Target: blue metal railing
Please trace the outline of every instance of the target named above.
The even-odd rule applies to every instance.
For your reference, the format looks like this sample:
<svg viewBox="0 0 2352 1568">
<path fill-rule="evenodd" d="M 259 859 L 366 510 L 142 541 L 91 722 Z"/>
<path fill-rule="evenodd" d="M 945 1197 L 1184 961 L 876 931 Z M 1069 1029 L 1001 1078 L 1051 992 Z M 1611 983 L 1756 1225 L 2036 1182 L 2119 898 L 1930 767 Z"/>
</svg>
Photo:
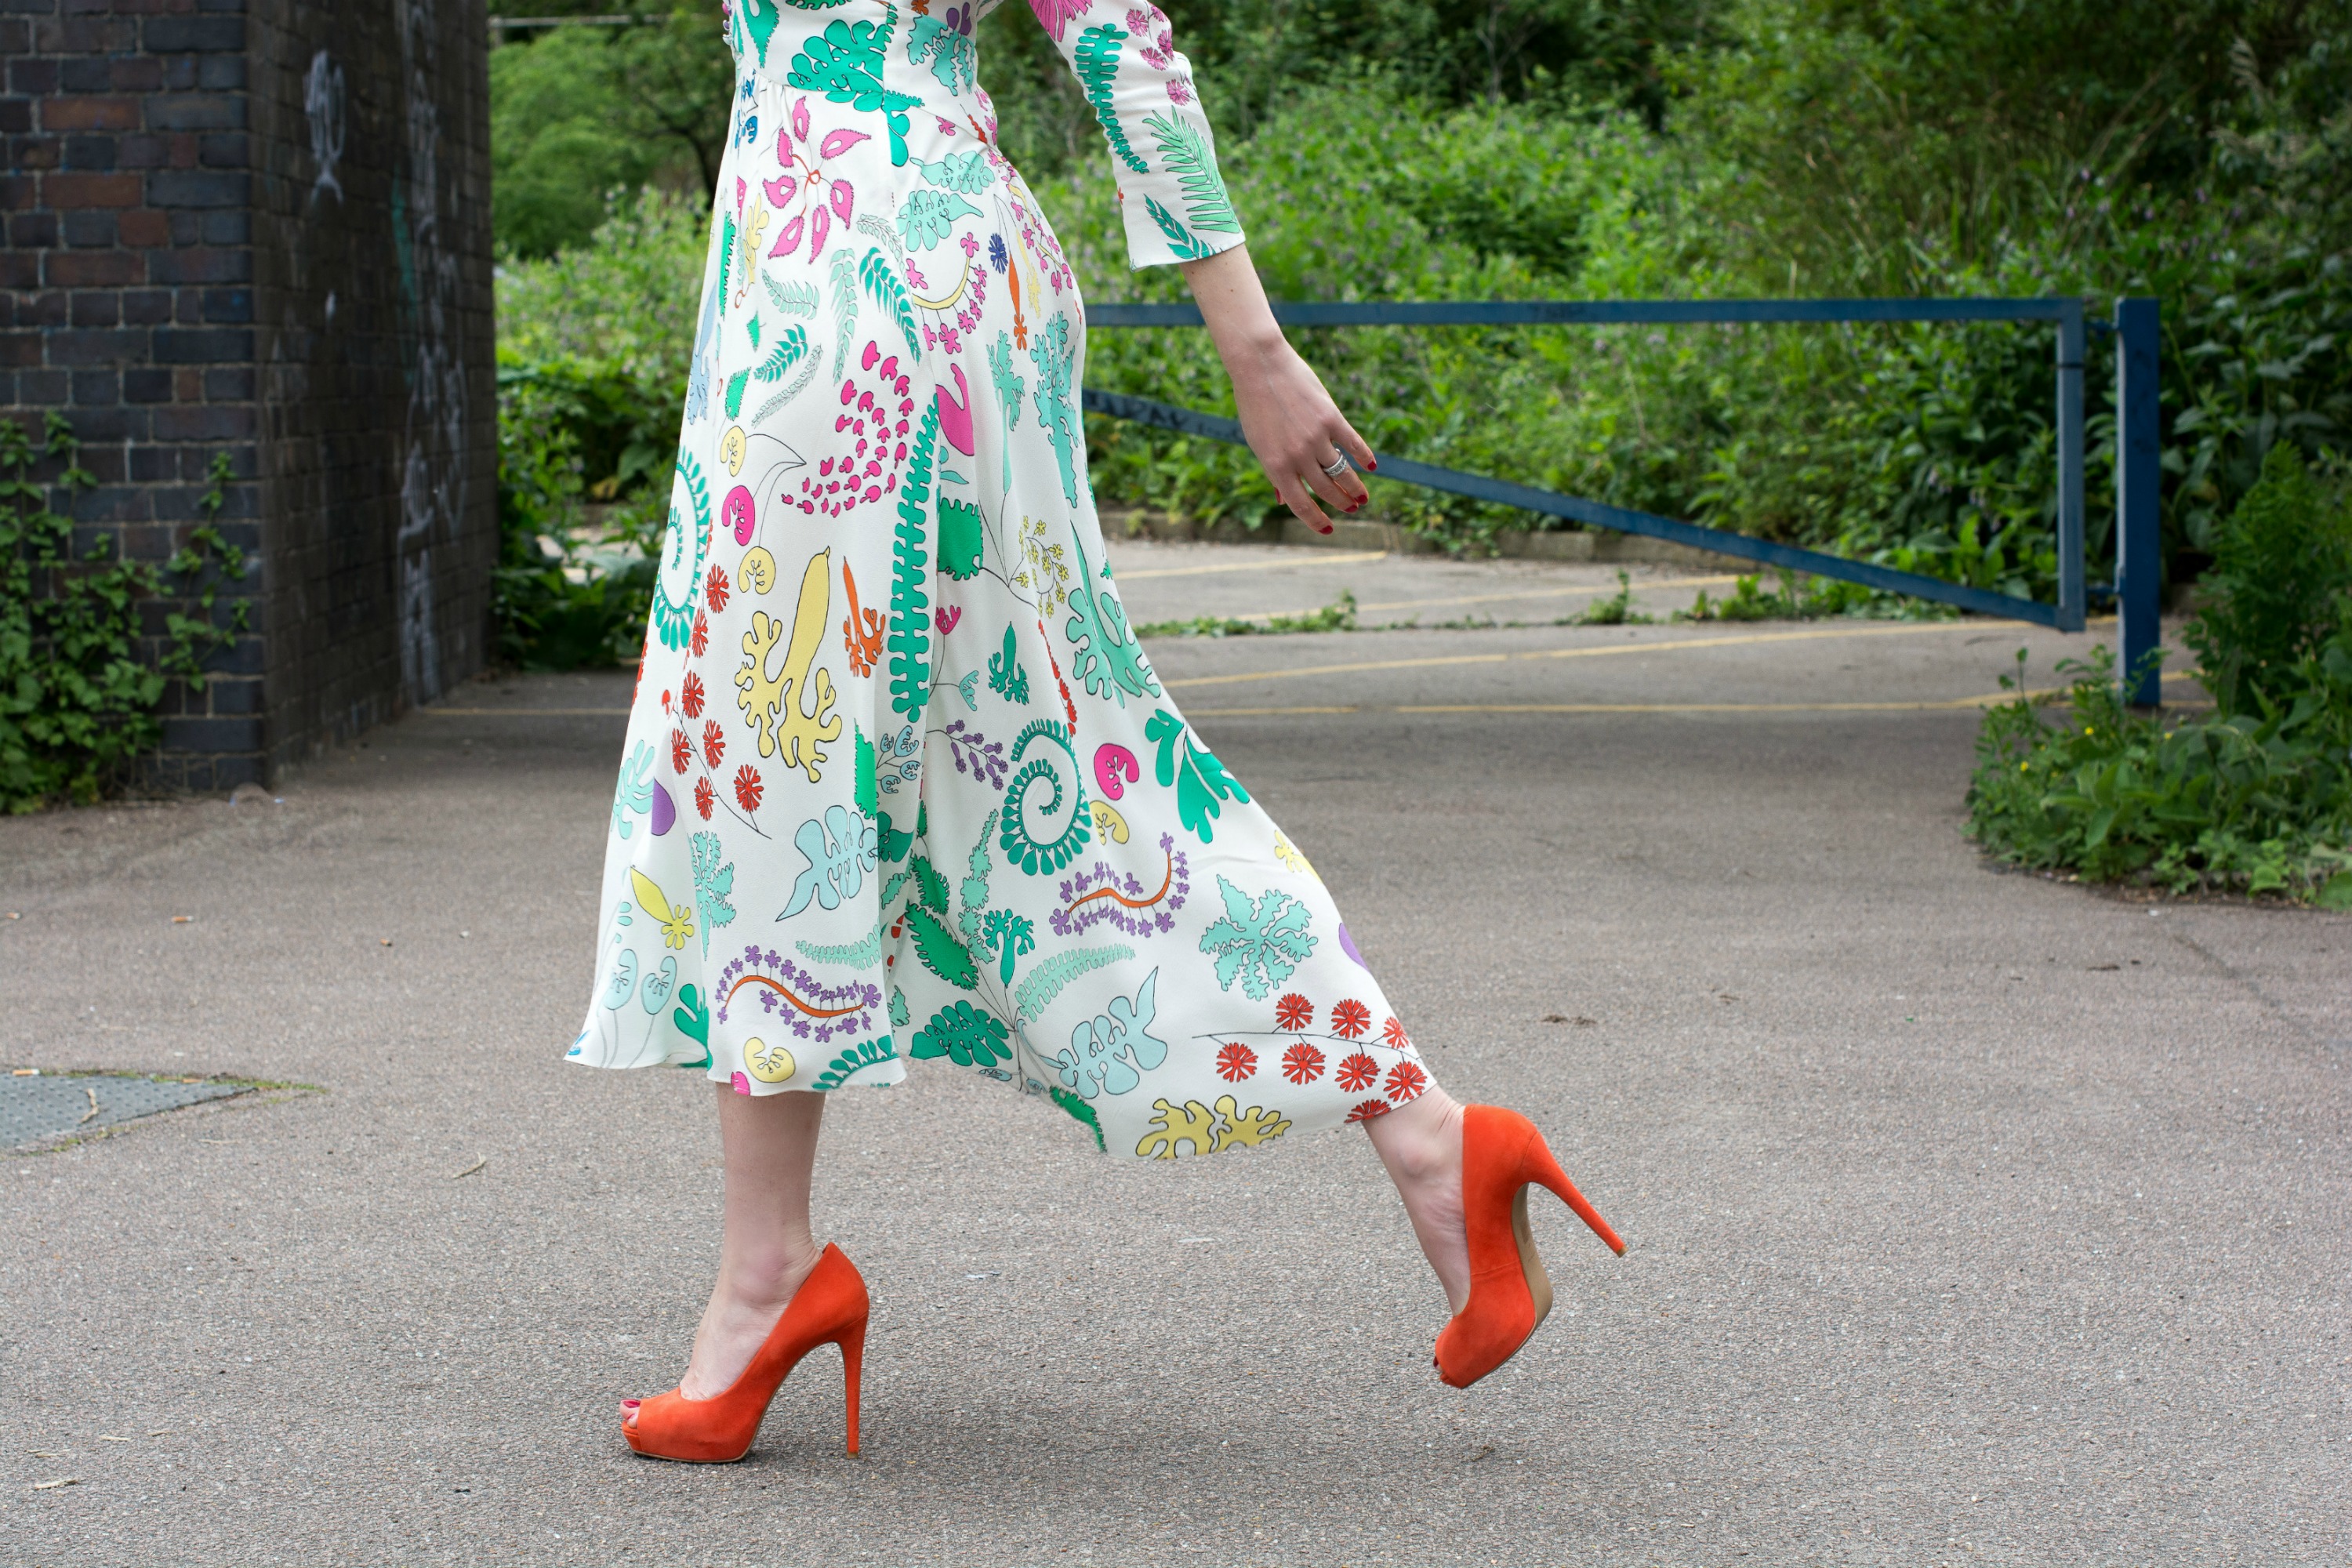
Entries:
<svg viewBox="0 0 2352 1568">
<path fill-rule="evenodd" d="M 1999 298 L 1596 301 L 1274 302 L 1275 318 L 1284 326 L 1574 325 L 2047 321 L 2056 325 L 2057 531 L 2059 582 L 2056 604 L 2029 600 L 1409 459 L 1388 458 L 1376 475 L 1602 528 L 1658 538 L 1775 567 L 1840 580 L 2068 631 L 2081 630 L 2085 618 L 2083 375 L 2086 324 L 2083 299 Z M 2156 677 L 2141 668 L 2158 635 L 2157 302 L 2151 300 L 2118 300 L 2113 330 L 2118 334 L 2118 601 L 2128 700 L 2153 705 Z M 1239 422 L 1149 399 L 1087 388 L 1083 403 L 1087 411 L 1234 444 L 1243 442 Z M 1106 304 L 1087 308 L 1089 329 L 1188 327 L 1203 324 L 1192 304 Z"/>
</svg>

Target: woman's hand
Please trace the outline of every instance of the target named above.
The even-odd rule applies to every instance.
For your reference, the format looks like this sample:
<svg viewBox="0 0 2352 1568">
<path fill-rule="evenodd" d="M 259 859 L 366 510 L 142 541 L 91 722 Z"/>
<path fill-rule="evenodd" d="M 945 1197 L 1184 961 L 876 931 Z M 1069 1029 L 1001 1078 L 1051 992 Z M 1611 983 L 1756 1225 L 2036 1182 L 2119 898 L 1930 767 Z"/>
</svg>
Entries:
<svg viewBox="0 0 2352 1568">
<path fill-rule="evenodd" d="M 1328 468 L 1342 456 L 1369 471 L 1377 467 L 1370 448 L 1345 420 L 1317 375 L 1284 339 L 1244 245 L 1236 245 L 1213 257 L 1182 264 L 1182 269 L 1232 382 L 1244 437 L 1282 500 L 1293 513 L 1322 533 L 1331 532 L 1331 525 L 1317 499 L 1343 512 L 1353 512 L 1369 496 L 1354 468 Z"/>
</svg>

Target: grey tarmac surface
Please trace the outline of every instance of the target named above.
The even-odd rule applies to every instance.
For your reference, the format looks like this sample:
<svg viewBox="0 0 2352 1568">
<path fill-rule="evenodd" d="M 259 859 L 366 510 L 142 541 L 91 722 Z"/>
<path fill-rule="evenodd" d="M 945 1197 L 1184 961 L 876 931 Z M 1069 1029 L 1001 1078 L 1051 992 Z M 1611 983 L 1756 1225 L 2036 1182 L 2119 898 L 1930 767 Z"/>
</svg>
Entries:
<svg viewBox="0 0 2352 1568">
<path fill-rule="evenodd" d="M 589 983 L 599 859 L 629 678 L 604 673 L 473 684 L 295 777 L 282 801 L 61 812 L 1 825 L 0 1062 L 238 1077 L 282 1087 L 139 1122 L 58 1152 L 0 1160 L 0 1391 L 16 1411 L 0 1467 L 0 1559 L 11 1563 L 2344 1563 L 2352 1547 L 2347 1065 L 2352 1065 L 2352 918 L 2242 905 L 2142 902 L 1985 866 L 1958 834 L 1975 710 L 2025 645 L 2037 679 L 2092 641 L 2000 626 L 1762 623 L 1160 640 L 1152 658 L 1206 738 L 1314 859 L 1441 1080 L 1461 1097 L 1524 1108 L 1633 1249 L 1614 1259 L 1548 1197 L 1533 1206 L 1560 1305 L 1518 1360 L 1472 1391 L 1445 1390 L 1428 1363 L 1444 1308 L 1365 1141 L 1349 1131 L 1171 1165 L 1104 1160 L 1058 1111 L 945 1065 L 831 1104 L 817 1209 L 874 1286 L 863 1458 L 841 1453 L 839 1363 L 820 1351 L 785 1387 L 748 1463 L 706 1469 L 634 1459 L 617 1436 L 614 1400 L 676 1381 L 715 1258 L 719 1180 L 708 1086 L 686 1072 L 593 1073 L 562 1064 Z M 1391 599 L 1561 587 L 1607 571 L 1265 557 L 1259 572 L 1155 575 L 1239 555 L 1121 545 L 1137 619 Z"/>
</svg>

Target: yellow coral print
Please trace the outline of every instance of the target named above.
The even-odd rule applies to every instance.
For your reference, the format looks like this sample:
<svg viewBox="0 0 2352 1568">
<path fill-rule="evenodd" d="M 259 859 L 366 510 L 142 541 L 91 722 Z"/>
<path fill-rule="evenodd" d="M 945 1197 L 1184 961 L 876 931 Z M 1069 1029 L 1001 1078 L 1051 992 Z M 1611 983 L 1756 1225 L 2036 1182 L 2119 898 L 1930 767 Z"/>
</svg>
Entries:
<svg viewBox="0 0 2352 1568">
<path fill-rule="evenodd" d="M 773 587 L 776 577 L 775 563 L 770 551 L 763 546 L 752 546 L 742 557 L 738 569 L 738 582 L 747 591 L 755 595 L 765 595 Z"/>
<path fill-rule="evenodd" d="M 1157 1131 L 1147 1133 L 1135 1149 L 1138 1157 L 1174 1159 L 1179 1144 L 1190 1143 L 1194 1153 L 1212 1152 L 1217 1120 L 1214 1111 L 1196 1101 L 1188 1101 L 1180 1109 L 1164 1099 L 1155 1101 L 1155 1110 L 1160 1113 L 1153 1124 Z"/>
<path fill-rule="evenodd" d="M 1292 1124 L 1276 1111 L 1252 1107 L 1244 1110 L 1239 1109 L 1234 1096 L 1219 1097 L 1214 1109 L 1226 1123 L 1216 1131 L 1214 1148 L 1217 1152 L 1236 1146 L 1253 1146 L 1280 1136 Z"/>
<path fill-rule="evenodd" d="M 769 674 L 772 654 L 784 638 L 783 623 L 757 611 L 740 642 L 746 658 L 736 675 L 739 706 L 759 731 L 758 746 L 762 756 L 779 756 L 786 766 L 803 770 L 811 783 L 818 783 L 827 753 L 817 742 L 838 739 L 843 722 L 833 711 L 835 693 L 828 670 L 813 667 L 823 644 L 830 596 L 830 549 L 813 554 L 804 570 L 791 634 L 780 672 Z"/>
<path fill-rule="evenodd" d="M 1129 841 L 1129 831 L 1124 816 L 1107 802 L 1097 799 L 1088 803 L 1091 808 L 1097 831 L 1110 842 L 1124 844 Z"/>
<path fill-rule="evenodd" d="M 1274 837 L 1273 851 L 1277 859 L 1291 870 L 1314 878 L 1319 882 L 1320 879 L 1304 856 L 1278 832 Z"/>
<path fill-rule="evenodd" d="M 743 1043 L 743 1056 L 746 1070 L 761 1082 L 774 1083 L 785 1081 L 793 1076 L 796 1066 L 793 1053 L 781 1043 L 771 1046 L 753 1036 Z"/>
<path fill-rule="evenodd" d="M 661 889 L 641 871 L 632 868 L 629 874 L 641 909 L 658 924 L 666 947 L 682 951 L 695 932 L 692 906 L 687 905 L 673 908 Z"/>
</svg>

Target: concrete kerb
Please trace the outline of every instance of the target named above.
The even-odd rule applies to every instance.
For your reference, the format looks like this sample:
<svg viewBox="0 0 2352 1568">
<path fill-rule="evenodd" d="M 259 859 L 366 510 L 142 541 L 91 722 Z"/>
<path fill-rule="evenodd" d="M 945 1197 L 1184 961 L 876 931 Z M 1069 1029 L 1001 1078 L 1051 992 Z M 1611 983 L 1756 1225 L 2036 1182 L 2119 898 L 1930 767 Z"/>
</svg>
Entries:
<svg viewBox="0 0 2352 1568">
<path fill-rule="evenodd" d="M 1399 554 L 1443 554 L 1443 546 L 1398 524 L 1370 520 L 1335 520 L 1332 533 L 1321 535 L 1296 518 L 1286 518 L 1279 529 L 1250 529 L 1232 520 L 1205 525 L 1150 509 L 1112 509 L 1098 514 L 1104 534 L 1113 538 L 1236 544 L 1277 544 L 1355 551 L 1381 550 Z M 1573 563 L 1666 565 L 1749 575 L 1760 570 L 1754 562 L 1650 538 L 1597 530 L 1513 531 L 1495 535 L 1496 553 L 1503 558 Z"/>
</svg>

